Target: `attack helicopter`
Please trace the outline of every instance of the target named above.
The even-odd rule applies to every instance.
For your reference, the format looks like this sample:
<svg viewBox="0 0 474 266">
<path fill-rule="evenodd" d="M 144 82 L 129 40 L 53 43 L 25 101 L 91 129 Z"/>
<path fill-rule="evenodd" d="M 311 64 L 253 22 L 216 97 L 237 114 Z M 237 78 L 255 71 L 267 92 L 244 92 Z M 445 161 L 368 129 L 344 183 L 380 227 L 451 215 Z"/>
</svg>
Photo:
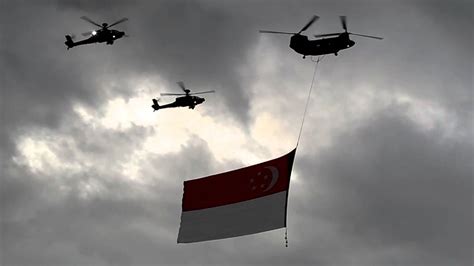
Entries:
<svg viewBox="0 0 474 266">
<path fill-rule="evenodd" d="M 123 37 L 127 37 L 124 32 L 116 30 L 110 29 L 111 27 L 128 20 L 128 18 L 123 18 L 111 24 L 103 23 L 101 25 L 95 22 L 86 16 L 79 17 L 80 18 L 100 28 L 100 29 L 89 31 L 81 34 L 85 37 L 91 36 L 89 38 L 76 42 L 73 41 L 74 36 L 66 35 L 66 40 L 65 44 L 66 44 L 68 50 L 73 47 L 76 46 L 95 43 L 101 43 L 105 42 L 108 45 L 113 45 L 114 41 Z"/>
<path fill-rule="evenodd" d="M 161 93 L 160 96 L 179 96 L 183 95 L 185 96 L 175 98 L 175 102 L 163 105 L 159 105 L 158 100 L 153 98 L 153 104 L 151 107 L 156 111 L 160 109 L 168 108 L 183 107 L 189 107 L 189 109 L 194 109 L 196 105 L 202 104 L 206 99 L 196 96 L 191 95 L 210 93 L 216 92 L 213 90 L 191 93 L 191 91 L 185 87 L 184 82 L 180 81 L 177 83 L 185 93 Z"/>
<path fill-rule="evenodd" d="M 290 41 L 289 47 L 293 49 L 296 52 L 303 55 L 303 59 L 307 56 L 315 56 L 327 54 L 335 54 L 337 57 L 339 50 L 347 49 L 355 45 L 355 42 L 349 38 L 349 35 L 353 35 L 381 40 L 384 38 L 375 36 L 365 35 L 356 33 L 348 32 L 347 27 L 346 16 L 340 16 L 340 19 L 344 32 L 338 33 L 319 34 L 313 36 L 318 38 L 323 37 L 322 39 L 309 40 L 307 36 L 300 34 L 309 28 L 319 17 L 314 15 L 309 22 L 298 32 L 286 32 L 262 30 L 258 31 L 262 33 L 283 34 L 292 35 Z M 337 37 L 325 38 L 331 36 L 335 36 Z"/>
</svg>

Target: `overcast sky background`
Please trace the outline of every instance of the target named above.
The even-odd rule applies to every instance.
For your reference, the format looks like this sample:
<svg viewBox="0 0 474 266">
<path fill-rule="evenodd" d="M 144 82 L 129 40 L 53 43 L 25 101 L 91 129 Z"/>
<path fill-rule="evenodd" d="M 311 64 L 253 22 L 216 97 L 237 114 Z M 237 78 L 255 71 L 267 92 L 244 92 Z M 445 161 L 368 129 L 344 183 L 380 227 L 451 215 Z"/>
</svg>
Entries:
<svg viewBox="0 0 474 266">
<path fill-rule="evenodd" d="M 473 5 L 470 1 L 153 1 L 6 1 L 0 3 L 0 70 L 1 76 L 0 179 L 1 265 L 408 265 L 473 265 L 472 201 L 474 145 L 473 136 Z M 355 47 L 324 58 L 318 69 L 311 103 L 295 162 L 290 190 L 288 219 L 289 248 L 284 248 L 284 229 L 243 237 L 192 244 L 177 244 L 183 181 L 272 159 L 289 152 L 295 145 L 305 102 L 315 64 L 288 48 L 289 36 L 258 34 L 259 29 L 297 31 L 315 14 L 321 17 L 306 33 L 317 34 L 341 31 L 338 15 L 347 15 L 349 31 L 385 37 L 383 41 L 354 37 Z M 111 46 L 102 44 L 82 46 L 66 51 L 64 35 L 92 30 L 91 25 L 78 18 L 84 14 L 98 22 L 111 23 L 125 16 L 131 20 L 116 26 L 130 35 Z M 217 93 L 206 96 L 206 102 L 195 109 L 167 109 L 152 113 L 151 100 L 162 92 L 179 92 L 179 79 L 193 90 L 215 89 Z"/>
</svg>

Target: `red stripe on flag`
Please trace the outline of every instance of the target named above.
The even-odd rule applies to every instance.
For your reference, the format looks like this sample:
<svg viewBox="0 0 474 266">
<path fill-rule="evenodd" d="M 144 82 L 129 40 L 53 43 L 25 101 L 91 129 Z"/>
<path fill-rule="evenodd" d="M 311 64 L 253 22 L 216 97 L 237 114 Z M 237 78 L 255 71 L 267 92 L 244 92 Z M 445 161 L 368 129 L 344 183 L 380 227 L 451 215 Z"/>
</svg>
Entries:
<svg viewBox="0 0 474 266">
<path fill-rule="evenodd" d="M 182 211 L 187 211 L 196 210 L 220 206 L 258 198 L 286 190 L 288 190 L 292 166 L 296 149 L 281 157 L 265 162 L 247 167 L 223 173 L 184 182 L 184 191 L 182 207 Z"/>
</svg>

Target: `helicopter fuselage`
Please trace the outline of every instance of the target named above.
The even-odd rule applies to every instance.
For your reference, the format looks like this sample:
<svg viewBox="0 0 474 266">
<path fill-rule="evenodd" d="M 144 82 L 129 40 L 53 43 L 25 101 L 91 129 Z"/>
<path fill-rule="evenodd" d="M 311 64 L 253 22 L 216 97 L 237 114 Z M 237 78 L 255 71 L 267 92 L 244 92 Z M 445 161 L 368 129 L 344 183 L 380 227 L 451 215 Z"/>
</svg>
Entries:
<svg viewBox="0 0 474 266">
<path fill-rule="evenodd" d="M 176 104 L 178 106 L 185 107 L 187 106 L 191 108 L 191 109 L 195 107 L 194 106 L 198 105 L 204 102 L 205 100 L 204 98 L 196 96 L 184 96 L 176 98 L 174 104 Z"/>
<path fill-rule="evenodd" d="M 341 24 L 344 32 L 336 33 L 330 33 L 314 35 L 314 36 L 320 39 L 309 40 L 307 36 L 300 34 L 306 30 L 320 17 L 314 15 L 304 27 L 297 32 L 287 32 L 268 30 L 260 30 L 260 33 L 263 33 L 292 35 L 290 41 L 290 47 L 296 52 L 303 55 L 303 59 L 307 56 L 316 56 L 328 54 L 337 54 L 340 50 L 347 49 L 355 45 L 355 42 L 350 39 L 348 35 L 353 35 L 382 40 L 383 38 L 375 36 L 367 35 L 356 33 L 348 32 L 346 17 L 344 16 L 340 16 Z"/>
<path fill-rule="evenodd" d="M 100 43 L 105 42 L 108 44 L 113 44 L 114 41 L 121 38 L 125 35 L 125 33 L 117 30 L 111 30 L 108 29 L 104 30 L 98 30 L 96 34 L 94 36 L 94 34 L 88 39 L 86 40 L 89 40 Z"/>
<path fill-rule="evenodd" d="M 73 47 L 76 46 L 95 43 L 101 43 L 105 42 L 107 44 L 111 45 L 113 44 L 115 40 L 122 38 L 125 34 L 125 32 L 120 31 L 116 30 L 106 29 L 99 29 L 101 30 L 94 31 L 92 32 L 92 36 L 86 39 L 77 42 L 73 42 L 72 38 L 68 35 L 66 37 L 67 41 L 65 43 L 68 47 L 68 49 Z"/>
<path fill-rule="evenodd" d="M 156 110 L 165 108 L 184 107 L 189 107 L 189 109 L 194 109 L 195 106 L 203 103 L 205 100 L 204 98 L 196 96 L 183 96 L 181 97 L 177 97 L 173 103 L 171 103 L 163 105 L 159 105 L 157 104 L 159 103 L 154 101 L 154 105 L 151 106 Z"/>
<path fill-rule="evenodd" d="M 319 39 L 313 40 L 309 40 L 307 36 L 298 34 L 293 35 L 290 40 L 290 47 L 296 52 L 305 56 L 315 56 L 327 54 L 336 54 L 337 56 L 338 51 L 352 47 L 355 43 L 354 41 L 350 40 L 348 34 L 342 33 L 336 37 Z"/>
</svg>

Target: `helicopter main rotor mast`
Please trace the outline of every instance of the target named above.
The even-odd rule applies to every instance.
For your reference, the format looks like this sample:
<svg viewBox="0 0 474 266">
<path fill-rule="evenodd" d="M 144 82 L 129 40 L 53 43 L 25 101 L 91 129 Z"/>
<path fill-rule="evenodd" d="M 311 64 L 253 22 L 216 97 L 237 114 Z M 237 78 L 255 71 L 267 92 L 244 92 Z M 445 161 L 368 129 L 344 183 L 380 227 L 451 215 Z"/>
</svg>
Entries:
<svg viewBox="0 0 474 266">
<path fill-rule="evenodd" d="M 160 93 L 161 96 L 187 96 L 199 94 L 213 93 L 216 91 L 214 90 L 204 91 L 192 93 L 191 94 L 190 90 L 185 87 L 184 82 L 180 81 L 176 83 L 180 86 L 180 88 L 186 93 Z"/>
</svg>

